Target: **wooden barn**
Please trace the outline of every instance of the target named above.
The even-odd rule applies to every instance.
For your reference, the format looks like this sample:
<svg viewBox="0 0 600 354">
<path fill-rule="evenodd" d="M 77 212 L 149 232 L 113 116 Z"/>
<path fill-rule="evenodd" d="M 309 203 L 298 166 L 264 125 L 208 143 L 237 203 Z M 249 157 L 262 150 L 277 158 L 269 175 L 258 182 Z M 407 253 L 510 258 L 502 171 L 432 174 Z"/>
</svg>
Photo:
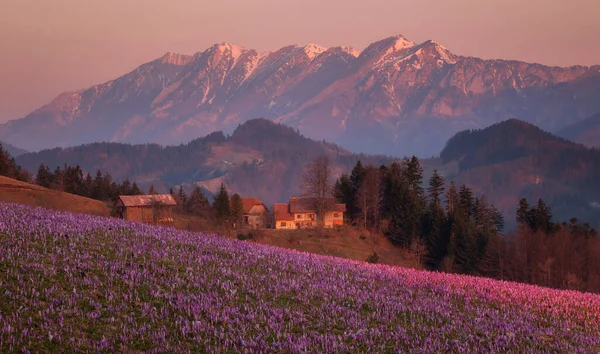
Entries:
<svg viewBox="0 0 600 354">
<path fill-rule="evenodd" d="M 173 207 L 178 204 L 170 194 L 158 194 L 156 195 L 120 196 L 115 203 L 116 214 L 119 218 L 131 221 L 173 225 Z"/>
</svg>

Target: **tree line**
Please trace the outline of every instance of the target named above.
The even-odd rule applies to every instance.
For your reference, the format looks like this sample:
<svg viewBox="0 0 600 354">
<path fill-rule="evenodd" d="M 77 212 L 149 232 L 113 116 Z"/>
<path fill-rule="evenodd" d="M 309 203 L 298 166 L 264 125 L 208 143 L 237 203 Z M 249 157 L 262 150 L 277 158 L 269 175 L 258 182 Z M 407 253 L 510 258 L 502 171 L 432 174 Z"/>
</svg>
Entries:
<svg viewBox="0 0 600 354">
<path fill-rule="evenodd" d="M 53 171 L 47 166 L 41 164 L 38 169 L 35 179 L 35 183 L 44 187 L 77 195 L 102 201 L 115 201 L 119 195 L 141 195 L 145 193 L 138 187 L 136 182 L 131 183 L 127 178 L 121 183 L 115 182 L 109 173 L 102 173 L 99 169 L 93 178 L 90 173 L 84 174 L 79 165 L 73 166 L 64 165 L 62 169 L 58 166 Z"/>
<path fill-rule="evenodd" d="M 561 288 L 600 292 L 600 241 L 595 230 L 588 223 L 581 224 L 575 217 L 567 223 L 553 222 L 551 208 L 541 199 L 532 207 L 525 198 L 520 201 L 517 215 L 518 229 L 503 235 L 504 218 L 497 208 L 488 202 L 484 194 L 478 196 L 466 185 L 456 186 L 453 180 L 449 182 L 436 170 L 426 184 L 423 180 L 423 171 L 418 158 L 414 157 L 378 167 L 373 165 L 363 166 L 359 161 L 349 174 L 342 174 L 335 182 L 333 194 L 339 201 L 347 205 L 346 222 L 351 225 L 364 228 L 374 229 L 382 233 L 394 244 L 409 250 L 430 270 L 482 276 Z"/>
<path fill-rule="evenodd" d="M 0 142 L 0 176 L 4 176 L 25 182 L 29 181 L 31 178 L 31 174 L 25 169 L 18 165 L 15 160 L 4 148 Z"/>
<path fill-rule="evenodd" d="M 172 187 L 169 192 L 177 202 L 177 211 L 180 213 L 214 221 L 218 224 L 227 224 L 236 227 L 241 226 L 243 219 L 243 201 L 241 196 L 235 192 L 231 197 L 225 186 L 222 182 L 220 188 L 212 204 L 211 203 L 200 187 L 195 187 L 189 197 L 180 185 L 176 192 Z M 153 191 L 152 185 L 149 191 Z"/>
</svg>

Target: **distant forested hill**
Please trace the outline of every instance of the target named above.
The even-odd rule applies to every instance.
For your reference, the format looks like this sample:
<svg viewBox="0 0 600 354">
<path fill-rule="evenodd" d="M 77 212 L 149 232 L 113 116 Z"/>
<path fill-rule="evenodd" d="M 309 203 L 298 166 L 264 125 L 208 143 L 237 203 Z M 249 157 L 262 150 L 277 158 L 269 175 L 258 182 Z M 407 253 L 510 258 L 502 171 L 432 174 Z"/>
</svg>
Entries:
<svg viewBox="0 0 600 354">
<path fill-rule="evenodd" d="M 223 181 L 230 191 L 239 193 L 244 196 L 260 198 L 267 203 L 282 202 L 301 192 L 301 179 L 304 166 L 319 155 L 330 156 L 335 174 L 349 171 L 360 158 L 365 163 L 383 164 L 391 161 L 391 157 L 359 155 L 353 154 L 335 145 L 308 139 L 289 127 L 264 119 L 255 119 L 247 122 L 237 127 L 231 136 L 226 136 L 221 132 L 216 132 L 182 145 L 165 147 L 154 144 L 134 145 L 115 143 L 97 143 L 67 148 L 58 148 L 22 155 L 16 161 L 34 174 L 41 162 L 52 168 L 65 165 L 80 165 L 83 170 L 92 174 L 98 169 L 108 172 L 117 180 L 129 179 L 137 182 L 145 191 L 150 184 L 163 191 L 172 186 L 181 184 L 190 185 L 199 184 L 214 193 Z"/>
<path fill-rule="evenodd" d="M 469 130 L 458 133 L 448 141 L 440 156 L 442 164 L 454 164 L 459 167 L 450 176 L 459 183 L 464 183 L 483 193 L 506 214 L 514 216 L 514 211 L 520 196 L 536 200 L 541 197 L 551 206 L 557 218 L 563 220 L 576 216 L 583 220 L 594 222 L 595 226 L 600 226 L 600 152 L 555 136 L 523 121 L 511 119 L 480 130 Z"/>
</svg>

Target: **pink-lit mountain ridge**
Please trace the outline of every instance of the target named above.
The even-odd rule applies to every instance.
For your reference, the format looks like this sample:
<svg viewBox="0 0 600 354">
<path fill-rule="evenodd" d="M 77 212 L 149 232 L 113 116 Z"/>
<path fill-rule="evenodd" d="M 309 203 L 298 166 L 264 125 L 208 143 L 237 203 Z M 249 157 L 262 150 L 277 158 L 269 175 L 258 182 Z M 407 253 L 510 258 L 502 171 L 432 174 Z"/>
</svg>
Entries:
<svg viewBox="0 0 600 354">
<path fill-rule="evenodd" d="M 114 80 L 83 90 L 61 94 L 47 105 L 22 118 L 0 126 L 0 140 L 31 150 L 101 141 L 173 144 L 183 143 L 217 130 L 231 131 L 241 123 L 253 118 L 262 117 L 292 126 L 311 138 L 328 140 L 354 151 L 395 155 L 437 155 L 448 138 L 459 130 L 482 127 L 513 117 L 526 120 L 552 132 L 600 111 L 600 66 L 552 67 L 509 60 L 487 60 L 456 55 L 432 40 L 417 44 L 401 36 L 393 36 L 371 44 L 361 52 L 349 47 L 287 46 L 276 51 L 263 53 L 226 43 L 216 44 L 204 51 L 191 55 L 169 53 Z"/>
</svg>

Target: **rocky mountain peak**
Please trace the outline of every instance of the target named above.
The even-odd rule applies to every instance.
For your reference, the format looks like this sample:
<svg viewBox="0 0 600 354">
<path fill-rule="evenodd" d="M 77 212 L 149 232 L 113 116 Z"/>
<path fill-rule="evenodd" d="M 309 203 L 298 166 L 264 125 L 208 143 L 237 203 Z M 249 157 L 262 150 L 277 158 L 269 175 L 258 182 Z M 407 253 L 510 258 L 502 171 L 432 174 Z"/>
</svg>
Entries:
<svg viewBox="0 0 600 354">
<path fill-rule="evenodd" d="M 327 50 L 327 48 L 314 44 L 310 43 L 303 47 L 304 52 L 311 60 L 313 59 Z"/>
<path fill-rule="evenodd" d="M 186 55 L 177 53 L 167 52 L 166 54 L 161 57 L 161 63 L 182 66 L 189 64 L 192 60 L 194 56 L 188 55 Z"/>
</svg>

